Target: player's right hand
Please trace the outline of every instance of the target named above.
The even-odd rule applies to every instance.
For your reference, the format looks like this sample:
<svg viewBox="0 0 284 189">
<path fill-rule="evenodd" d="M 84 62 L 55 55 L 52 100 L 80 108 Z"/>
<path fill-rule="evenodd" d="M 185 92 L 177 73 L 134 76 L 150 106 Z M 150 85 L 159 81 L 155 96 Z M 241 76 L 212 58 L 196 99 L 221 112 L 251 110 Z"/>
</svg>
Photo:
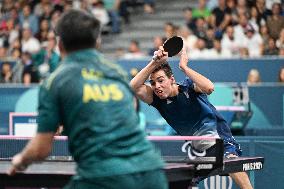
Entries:
<svg viewBox="0 0 284 189">
<path fill-rule="evenodd" d="M 157 64 L 159 65 L 165 62 L 166 62 L 166 61 L 168 57 L 168 53 L 165 51 L 164 50 L 162 46 L 161 46 L 158 48 L 160 49 L 154 52 L 153 61 Z"/>
<path fill-rule="evenodd" d="M 16 172 L 23 171 L 27 168 L 27 165 L 23 164 L 23 161 L 22 154 L 18 153 L 20 154 L 16 154 L 13 158 L 11 164 L 12 164 L 10 168 L 7 172 L 8 175 L 12 176 L 16 174 Z"/>
</svg>

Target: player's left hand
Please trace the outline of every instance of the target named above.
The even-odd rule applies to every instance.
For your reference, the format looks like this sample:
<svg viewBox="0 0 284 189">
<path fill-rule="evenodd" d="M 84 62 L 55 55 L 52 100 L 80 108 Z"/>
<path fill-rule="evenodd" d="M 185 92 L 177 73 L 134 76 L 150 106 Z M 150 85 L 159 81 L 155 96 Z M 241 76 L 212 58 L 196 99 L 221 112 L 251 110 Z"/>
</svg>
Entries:
<svg viewBox="0 0 284 189">
<path fill-rule="evenodd" d="M 180 58 L 179 67 L 182 71 L 183 70 L 187 67 L 188 61 L 189 60 L 188 57 L 185 47 L 182 48 L 184 49 L 182 49 Z"/>
<path fill-rule="evenodd" d="M 11 176 L 16 174 L 16 172 L 23 171 L 27 168 L 27 165 L 23 163 L 23 159 L 22 154 L 18 153 L 20 154 L 16 154 L 13 158 L 11 164 L 12 164 L 10 168 L 7 172 L 7 174 Z"/>
</svg>

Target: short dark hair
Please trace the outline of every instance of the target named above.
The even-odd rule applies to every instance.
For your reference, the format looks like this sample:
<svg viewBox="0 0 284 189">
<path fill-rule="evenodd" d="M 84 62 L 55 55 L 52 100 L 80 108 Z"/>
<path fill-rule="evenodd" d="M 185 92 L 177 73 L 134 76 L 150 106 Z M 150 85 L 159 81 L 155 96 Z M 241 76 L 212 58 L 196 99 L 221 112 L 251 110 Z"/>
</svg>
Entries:
<svg viewBox="0 0 284 189">
<path fill-rule="evenodd" d="M 168 62 L 165 62 L 163 63 L 159 66 L 156 68 L 155 69 L 151 74 L 153 74 L 161 70 L 163 70 L 166 76 L 169 78 L 174 75 L 173 74 L 173 73 L 171 68 Z"/>
<path fill-rule="evenodd" d="M 64 47 L 67 52 L 83 49 L 90 48 L 94 48 L 96 45 L 97 38 L 99 37 L 100 31 L 100 22 L 91 14 L 85 11 L 71 9 L 71 10 L 63 14 L 56 26 L 55 31 L 62 41 Z"/>
</svg>

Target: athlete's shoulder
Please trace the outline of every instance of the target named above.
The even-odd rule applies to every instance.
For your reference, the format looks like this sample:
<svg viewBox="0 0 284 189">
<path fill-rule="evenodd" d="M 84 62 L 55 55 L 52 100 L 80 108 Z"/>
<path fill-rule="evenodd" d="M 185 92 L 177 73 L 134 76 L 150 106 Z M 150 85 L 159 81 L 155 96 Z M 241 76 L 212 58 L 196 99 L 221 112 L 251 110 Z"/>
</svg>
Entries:
<svg viewBox="0 0 284 189">
<path fill-rule="evenodd" d="M 57 86 L 61 83 L 62 83 L 63 79 L 69 77 L 67 76 L 73 77 L 71 76 L 75 69 L 76 69 L 77 65 L 73 64 L 67 64 L 61 63 L 55 71 L 51 73 L 49 77 L 43 82 L 43 86 L 47 89 L 49 89 L 53 86 Z M 59 82 L 60 80 L 61 82 Z"/>
<path fill-rule="evenodd" d="M 127 72 L 123 69 L 122 68 L 122 67 L 110 60 L 106 58 L 103 54 L 99 54 L 98 56 L 100 63 L 104 65 L 106 69 L 106 71 L 111 71 L 110 73 L 116 74 L 115 73 L 119 75 L 119 77 L 120 77 L 126 81 L 128 80 L 128 76 Z"/>
</svg>

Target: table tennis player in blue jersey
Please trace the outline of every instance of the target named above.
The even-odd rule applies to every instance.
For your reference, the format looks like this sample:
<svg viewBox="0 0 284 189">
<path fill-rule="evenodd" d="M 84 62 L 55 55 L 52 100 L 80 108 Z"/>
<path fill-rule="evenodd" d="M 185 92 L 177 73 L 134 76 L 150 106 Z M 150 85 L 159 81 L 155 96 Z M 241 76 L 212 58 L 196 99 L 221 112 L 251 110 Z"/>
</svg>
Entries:
<svg viewBox="0 0 284 189">
<path fill-rule="evenodd" d="M 64 125 L 64 131 L 68 137 L 69 150 L 76 163 L 76 174 L 64 188 L 65 189 L 168 189 L 168 182 L 162 169 L 164 165 L 159 153 L 154 148 L 150 141 L 145 138 L 146 134 L 140 127 L 138 117 L 133 104 L 133 94 L 128 82 L 127 74 L 121 68 L 105 59 L 95 48 L 98 43 L 100 28 L 99 21 L 89 13 L 77 10 L 71 10 L 63 15 L 58 22 L 56 30 L 59 38 L 59 47 L 63 60 L 60 67 L 40 86 L 39 101 L 38 129 L 36 135 L 19 154 L 13 157 L 11 169 L 7 173 L 11 175 L 23 170 L 34 161 L 43 160 L 51 151 L 53 138 L 60 124 Z"/>
<path fill-rule="evenodd" d="M 180 83 L 176 82 L 169 64 L 167 63 L 168 53 L 163 50 L 163 46 L 160 49 L 154 53 L 154 58 L 131 80 L 130 85 L 136 94 L 137 97 L 146 103 L 156 108 L 172 128 L 179 134 L 185 136 L 205 136 L 222 138 L 224 141 L 224 156 L 229 158 L 230 157 L 241 156 L 241 150 L 239 145 L 235 140 L 231 133 L 230 129 L 223 117 L 217 112 L 215 108 L 207 99 L 207 95 L 211 94 L 214 90 L 214 85 L 210 80 L 195 71 L 188 66 L 188 57 L 185 49 L 182 49 L 179 65 L 180 70 L 185 73 L 186 79 Z M 231 173 L 230 175 L 241 189 L 252 189 L 252 186 L 246 172 Z M 204 141 L 192 142 L 192 153 L 198 154 L 214 145 L 212 142 Z M 145 83 L 148 78 L 150 85 Z"/>
</svg>

